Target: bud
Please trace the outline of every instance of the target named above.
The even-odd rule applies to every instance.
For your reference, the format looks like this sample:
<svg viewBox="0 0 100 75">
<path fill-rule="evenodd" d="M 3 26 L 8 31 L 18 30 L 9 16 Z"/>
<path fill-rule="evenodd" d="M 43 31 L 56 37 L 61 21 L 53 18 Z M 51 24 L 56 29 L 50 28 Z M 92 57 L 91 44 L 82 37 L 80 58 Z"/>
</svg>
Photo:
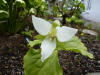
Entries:
<svg viewBox="0 0 100 75">
<path fill-rule="evenodd" d="M 52 24 L 53 24 L 53 27 L 56 27 L 61 25 L 60 21 L 59 20 L 55 20 Z"/>
</svg>

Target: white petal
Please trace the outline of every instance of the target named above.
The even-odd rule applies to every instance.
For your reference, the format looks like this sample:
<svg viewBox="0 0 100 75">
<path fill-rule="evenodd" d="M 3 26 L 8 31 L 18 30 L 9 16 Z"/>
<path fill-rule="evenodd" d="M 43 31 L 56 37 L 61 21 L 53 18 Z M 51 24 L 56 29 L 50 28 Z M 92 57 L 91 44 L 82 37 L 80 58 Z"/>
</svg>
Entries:
<svg viewBox="0 0 100 75">
<path fill-rule="evenodd" d="M 56 40 L 54 39 L 53 41 L 51 38 L 47 38 L 42 42 L 41 47 L 42 51 L 41 52 L 41 56 L 42 54 L 41 60 L 43 61 L 49 57 L 53 52 L 56 47 Z"/>
<path fill-rule="evenodd" d="M 78 30 L 76 29 L 65 26 L 61 26 L 63 27 L 59 27 L 55 28 L 57 29 L 57 33 L 56 36 L 57 34 L 57 39 L 61 42 L 65 42 L 70 40 L 74 35 L 75 37 L 75 33 L 76 34 Z"/>
<path fill-rule="evenodd" d="M 52 25 L 47 21 L 41 18 L 35 17 L 33 14 L 32 16 L 32 20 L 34 27 L 37 31 L 39 34 L 43 35 L 47 35 L 51 30 L 52 29 Z"/>
</svg>

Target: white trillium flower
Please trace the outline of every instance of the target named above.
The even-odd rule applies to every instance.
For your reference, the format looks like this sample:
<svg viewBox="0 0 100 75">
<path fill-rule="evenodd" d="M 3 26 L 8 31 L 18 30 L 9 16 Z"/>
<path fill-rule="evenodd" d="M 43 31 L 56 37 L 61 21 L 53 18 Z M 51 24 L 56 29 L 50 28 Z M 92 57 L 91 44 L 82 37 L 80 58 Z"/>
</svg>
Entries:
<svg viewBox="0 0 100 75">
<path fill-rule="evenodd" d="M 56 38 L 57 36 L 57 40 L 60 42 L 64 42 L 69 41 L 74 35 L 75 37 L 75 33 L 76 34 L 78 30 L 76 29 L 65 26 L 60 27 L 60 26 L 56 26 L 55 27 L 47 21 L 43 19 L 36 17 L 33 15 L 32 16 L 32 20 L 34 27 L 36 30 L 40 35 L 47 36 L 43 41 L 41 44 L 41 50 L 42 48 L 41 53 L 42 56 L 41 59 L 43 61 L 49 57 L 53 52 L 56 48 Z M 59 25 L 59 22 L 56 21 L 55 23 L 57 24 L 58 23 L 58 25 Z"/>
</svg>

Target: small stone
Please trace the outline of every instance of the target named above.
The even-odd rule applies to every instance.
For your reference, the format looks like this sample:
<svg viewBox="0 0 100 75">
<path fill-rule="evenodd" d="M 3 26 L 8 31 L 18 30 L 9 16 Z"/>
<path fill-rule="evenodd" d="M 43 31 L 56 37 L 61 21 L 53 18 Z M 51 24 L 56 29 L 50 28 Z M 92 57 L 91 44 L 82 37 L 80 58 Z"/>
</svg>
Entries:
<svg viewBox="0 0 100 75">
<path fill-rule="evenodd" d="M 24 71 L 22 71 L 22 75 L 25 75 Z"/>
<path fill-rule="evenodd" d="M 5 66 L 5 68 L 8 68 L 8 66 Z"/>
<path fill-rule="evenodd" d="M 12 59 L 17 59 L 14 57 L 12 57 Z"/>
<path fill-rule="evenodd" d="M 89 73 L 86 75 L 100 75 L 100 72 L 96 73 Z"/>
<path fill-rule="evenodd" d="M 2 75 L 2 72 L 0 72 L 0 75 Z"/>
<path fill-rule="evenodd" d="M 92 30 L 85 29 L 84 28 L 82 32 L 88 34 L 96 36 L 98 35 L 98 33 Z"/>
<path fill-rule="evenodd" d="M 55 17 L 52 19 L 62 21 L 62 18 L 57 18 Z"/>
<path fill-rule="evenodd" d="M 16 72 L 17 75 L 21 75 L 21 72 Z"/>
<path fill-rule="evenodd" d="M 100 61 L 97 62 L 100 64 Z"/>
</svg>

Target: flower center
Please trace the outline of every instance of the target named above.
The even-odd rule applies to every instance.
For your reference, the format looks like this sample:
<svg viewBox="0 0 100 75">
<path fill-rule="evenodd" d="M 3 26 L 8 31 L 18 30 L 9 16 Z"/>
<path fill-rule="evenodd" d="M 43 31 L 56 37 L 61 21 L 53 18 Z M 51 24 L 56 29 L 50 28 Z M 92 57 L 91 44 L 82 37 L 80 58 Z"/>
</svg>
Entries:
<svg viewBox="0 0 100 75">
<path fill-rule="evenodd" d="M 55 20 L 52 24 L 53 27 L 52 28 L 51 32 L 49 33 L 49 37 L 51 37 L 51 39 L 55 39 L 56 37 L 56 27 L 59 26 L 60 26 L 60 22 L 57 20 Z"/>
<path fill-rule="evenodd" d="M 49 35 L 51 38 L 55 38 L 56 36 L 56 28 L 53 28 L 51 32 L 50 31 Z"/>
</svg>

